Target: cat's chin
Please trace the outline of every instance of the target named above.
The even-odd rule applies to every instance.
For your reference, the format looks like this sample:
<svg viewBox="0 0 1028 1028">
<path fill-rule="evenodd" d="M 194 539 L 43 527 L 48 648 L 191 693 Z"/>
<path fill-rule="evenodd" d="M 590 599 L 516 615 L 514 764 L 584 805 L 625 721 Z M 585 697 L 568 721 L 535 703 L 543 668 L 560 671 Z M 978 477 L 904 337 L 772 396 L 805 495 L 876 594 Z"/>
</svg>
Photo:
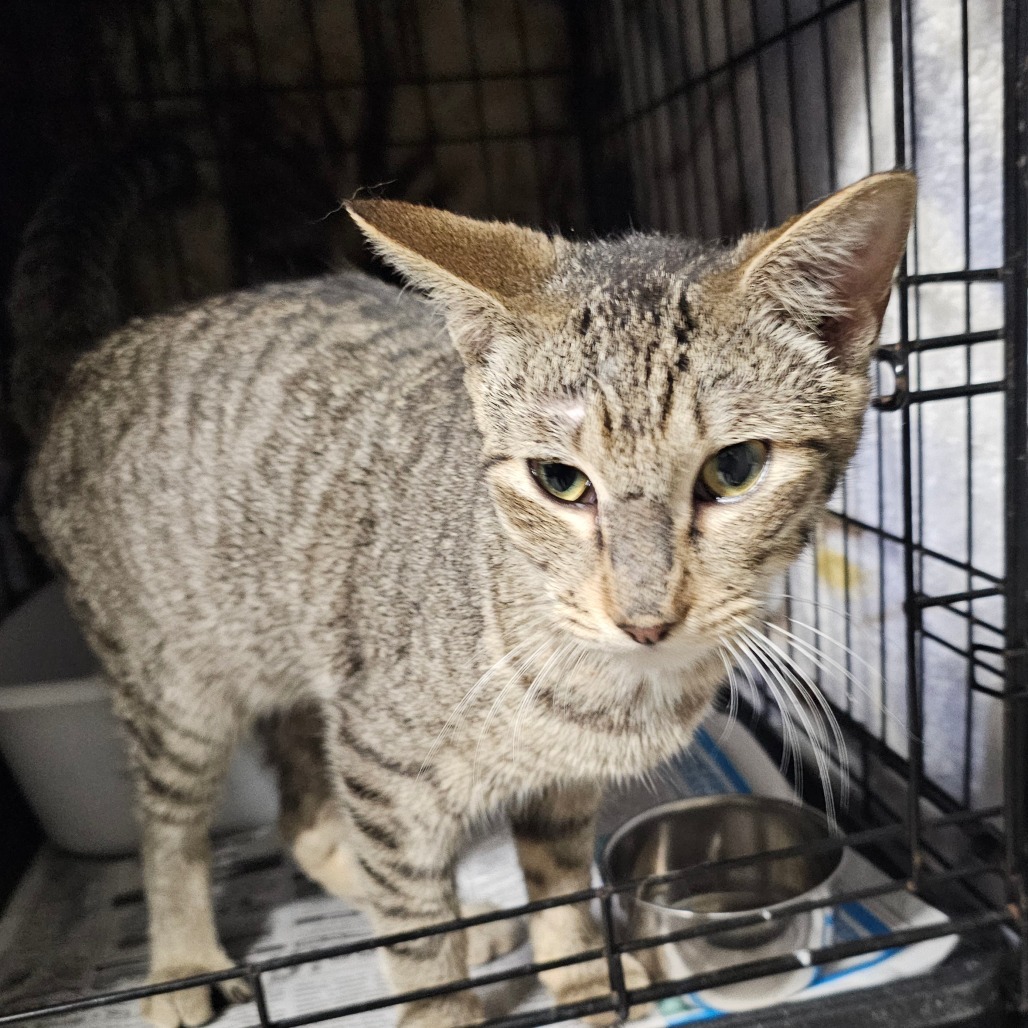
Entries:
<svg viewBox="0 0 1028 1028">
<path fill-rule="evenodd" d="M 626 646 L 617 641 L 603 643 L 599 648 L 618 669 L 645 673 L 659 673 L 670 674 L 687 672 L 705 661 L 716 648 L 716 644 L 692 638 L 671 638 L 652 645 L 633 644 Z"/>
<path fill-rule="evenodd" d="M 615 687 L 623 699 L 630 699 L 634 714 L 638 716 L 648 710 L 653 717 L 664 717 L 678 709 L 687 696 L 712 698 L 715 687 L 722 676 L 722 663 L 715 644 L 676 645 L 670 644 L 617 651 L 606 658 Z"/>
</svg>

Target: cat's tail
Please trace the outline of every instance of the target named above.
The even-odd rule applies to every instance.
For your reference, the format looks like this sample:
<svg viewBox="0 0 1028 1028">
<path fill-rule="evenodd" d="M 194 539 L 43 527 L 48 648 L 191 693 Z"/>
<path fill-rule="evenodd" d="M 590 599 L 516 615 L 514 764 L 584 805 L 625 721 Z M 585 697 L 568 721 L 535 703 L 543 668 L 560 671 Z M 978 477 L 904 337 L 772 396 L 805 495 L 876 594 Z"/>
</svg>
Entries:
<svg viewBox="0 0 1028 1028">
<path fill-rule="evenodd" d="M 26 230 L 13 274 L 8 309 L 14 336 L 14 350 L 11 365 L 11 415 L 32 442 L 39 438 L 70 368 L 81 355 L 118 325 L 121 319 L 116 282 L 117 262 L 122 242 L 138 215 L 153 204 L 179 201 L 192 194 L 195 183 L 195 162 L 184 144 L 142 145 L 71 168 L 57 176 Z"/>
</svg>

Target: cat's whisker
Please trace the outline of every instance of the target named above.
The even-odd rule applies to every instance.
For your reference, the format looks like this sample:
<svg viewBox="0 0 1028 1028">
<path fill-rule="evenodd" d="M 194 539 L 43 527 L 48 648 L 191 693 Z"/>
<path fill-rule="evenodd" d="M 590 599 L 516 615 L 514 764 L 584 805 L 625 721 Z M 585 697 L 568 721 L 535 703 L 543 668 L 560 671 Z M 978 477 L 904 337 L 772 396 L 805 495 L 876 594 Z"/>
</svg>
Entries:
<svg viewBox="0 0 1028 1028">
<path fill-rule="evenodd" d="M 790 693 L 798 699 L 816 699 L 811 691 L 816 688 L 795 665 L 788 655 L 759 632 L 753 629 L 746 629 L 756 646 L 767 654 L 787 679 L 789 684 Z M 806 733 L 812 737 L 812 741 L 827 747 L 831 744 L 823 715 L 822 702 L 818 702 L 816 707 L 802 706 L 805 711 L 816 719 L 815 724 L 816 731 Z M 816 701 L 823 700 L 818 694 Z"/>
<path fill-rule="evenodd" d="M 812 598 L 787 592 L 779 593 L 766 593 L 761 596 L 762 601 L 782 600 L 815 608 L 816 611 L 832 614 L 847 622 L 851 621 L 853 615 L 852 612 L 824 602 L 820 598 L 816 600 Z M 804 624 L 790 615 L 789 619 L 791 623 Z M 874 674 L 879 675 L 878 670 L 868 665 Z M 850 650 L 855 658 L 860 659 L 856 653 Z M 877 633 L 874 640 L 879 641 Z M 814 630 L 813 626 L 804 625 Z M 885 638 L 890 637 L 886 631 Z"/>
<path fill-rule="evenodd" d="M 869 690 L 860 680 L 816 646 L 783 630 L 778 626 L 768 624 L 768 632 L 774 630 L 788 635 L 791 647 L 799 652 L 796 657 L 788 656 L 794 666 L 798 666 L 798 658 L 808 661 L 817 669 L 831 677 L 836 672 L 858 693 L 866 698 L 872 705 L 873 710 L 878 711 L 900 728 L 904 728 L 902 721 L 888 709 L 884 703 Z"/>
<path fill-rule="evenodd" d="M 825 798 L 826 812 L 829 820 L 834 826 L 836 819 L 834 795 L 831 790 L 827 754 L 829 750 L 828 730 L 821 712 L 817 708 L 809 709 L 802 703 L 793 683 L 806 695 L 805 685 L 787 665 L 781 664 L 776 653 L 765 645 L 769 642 L 750 626 L 743 626 L 743 631 L 747 633 L 754 657 L 758 655 L 763 666 L 774 678 L 798 715 L 803 729 L 811 744 Z M 848 776 L 844 784 L 844 803 L 848 798 Z M 797 776 L 802 776 L 802 756 L 797 769 Z M 783 704 L 778 700 L 780 709 Z"/>
<path fill-rule="evenodd" d="M 443 727 L 437 735 L 423 761 L 415 780 L 420 780 L 436 752 L 445 740 L 446 733 L 449 731 L 451 735 L 456 731 L 460 721 L 473 702 L 478 693 L 489 683 L 507 662 L 514 658 L 517 653 L 529 646 L 529 640 L 525 640 L 512 648 L 491 666 L 464 695 L 452 710 Z"/>
<path fill-rule="evenodd" d="M 737 721 L 739 708 L 739 693 L 734 671 L 722 654 L 728 667 L 729 683 L 729 702 L 728 719 L 730 728 Z"/>
<path fill-rule="evenodd" d="M 784 737 L 783 753 L 780 763 L 780 771 L 784 776 L 791 761 L 792 767 L 792 785 L 796 793 L 800 793 L 803 768 L 803 755 L 793 714 L 782 686 L 778 684 L 773 672 L 769 674 L 762 655 L 757 652 L 748 640 L 739 640 L 747 659 L 751 662 L 754 670 L 765 684 L 781 714 Z"/>
<path fill-rule="evenodd" d="M 759 700 L 761 694 L 759 688 L 754 680 L 748 663 L 743 660 L 738 660 L 736 652 L 732 647 L 731 641 L 727 638 L 723 638 L 722 643 L 728 650 L 730 655 L 733 657 L 733 661 L 741 672 L 748 686 L 755 705 Z"/>
<path fill-rule="evenodd" d="M 512 674 L 495 698 L 478 733 L 474 759 L 472 767 L 472 788 L 477 781 L 477 771 L 481 749 L 485 734 L 492 719 L 499 709 L 508 691 L 520 681 L 526 669 L 530 667 L 538 655 L 544 651 L 550 641 L 544 638 L 529 656 L 520 661 Z"/>
<path fill-rule="evenodd" d="M 831 704 L 816 684 L 807 677 L 786 652 L 767 636 L 761 635 L 762 645 L 769 648 L 777 654 L 783 668 L 788 671 L 800 690 L 814 702 L 821 711 L 821 719 L 831 734 L 831 741 L 825 736 L 824 743 L 826 748 L 834 744 L 840 769 L 841 781 L 841 800 L 844 807 L 848 804 L 850 791 L 849 752 L 837 717 Z"/>
<path fill-rule="evenodd" d="M 836 670 L 879 711 L 899 729 L 905 733 L 908 728 L 901 718 L 889 709 L 883 698 L 887 690 L 887 681 L 881 671 L 858 654 L 855 650 L 836 639 L 828 633 L 790 615 L 788 620 L 792 626 L 803 629 L 835 646 L 867 670 L 878 687 L 878 696 L 868 685 L 819 647 L 803 639 L 773 620 L 764 620 L 767 626 L 790 639 L 793 645 L 802 649 L 805 657 L 826 672 L 831 668 Z M 825 604 L 787 593 L 767 596 L 771 599 L 782 598 L 798 602 L 848 618 L 849 613 Z"/>
<path fill-rule="evenodd" d="M 729 692 L 729 709 L 727 713 L 727 721 L 719 736 L 716 745 L 720 748 L 727 738 L 736 721 L 738 712 L 738 688 L 735 678 L 734 670 L 723 649 L 724 644 L 721 643 L 718 653 L 726 669 Z"/>
<path fill-rule="evenodd" d="M 763 655 L 765 667 L 775 673 L 795 711 L 813 753 L 825 799 L 826 813 L 831 823 L 836 824 L 835 796 L 832 791 L 828 762 L 829 744 L 824 721 L 820 711 L 809 706 L 805 701 L 807 694 L 802 681 L 789 666 L 783 663 L 773 651 L 764 645 L 766 641 L 756 630 L 749 630 L 755 646 Z"/>
<path fill-rule="evenodd" d="M 681 787 L 681 782 L 665 762 L 656 767 L 648 769 L 641 777 L 644 786 L 651 795 L 656 799 L 667 796 L 667 794 L 678 795 Z"/>
<path fill-rule="evenodd" d="M 597 641 L 602 638 L 599 632 L 592 630 L 587 625 L 571 616 L 565 611 L 557 612 L 562 616 L 563 620 L 558 622 L 559 627 L 563 628 L 567 633 L 582 641 Z"/>
<path fill-rule="evenodd" d="M 797 698 L 786 676 L 773 655 L 759 646 L 756 641 L 760 636 L 752 631 L 749 640 L 752 654 L 775 680 L 780 688 L 785 701 L 778 700 L 780 709 L 787 705 L 790 709 L 790 721 L 793 710 L 798 717 L 804 733 L 810 741 L 825 797 L 826 811 L 830 823 L 835 824 L 834 796 L 831 791 L 826 759 L 817 732 L 811 722 L 807 712 Z M 802 744 L 796 739 L 794 726 L 794 760 L 798 760 L 794 785 L 798 795 L 803 774 Z M 770 686 L 771 679 L 765 679 Z"/>
<path fill-rule="evenodd" d="M 770 690 L 781 715 L 786 745 L 783 750 L 780 766 L 781 773 L 785 774 L 791 761 L 794 790 L 799 791 L 803 765 L 803 757 L 793 713 L 783 689 L 773 675 L 769 677 L 768 670 L 765 666 L 763 658 L 747 640 L 744 647 L 744 651 L 755 672 Z"/>
<path fill-rule="evenodd" d="M 749 672 L 749 664 L 766 683 L 772 698 L 778 707 L 782 717 L 783 733 L 783 752 L 779 767 L 780 773 L 785 774 L 791 757 L 795 775 L 797 768 L 802 767 L 802 757 L 797 761 L 797 740 L 791 714 L 784 704 L 774 681 L 768 679 L 761 671 L 762 666 L 752 649 L 751 645 L 746 638 L 740 636 L 733 641 L 726 640 L 725 644 L 746 670 L 746 677 L 757 694 L 759 691 Z"/>
<path fill-rule="evenodd" d="M 882 699 L 850 671 L 816 646 L 773 622 L 765 622 L 768 628 L 778 632 L 790 639 L 793 645 L 802 651 L 805 657 L 825 671 L 833 669 L 837 671 L 878 710 L 899 729 L 906 733 L 907 727 L 904 721 L 888 708 Z M 831 641 L 831 637 L 801 622 L 793 623 Z M 836 643 L 873 672 L 873 668 L 846 647 Z M 878 675 L 883 694 L 886 686 L 885 679 Z"/>
<path fill-rule="evenodd" d="M 486 732 L 491 719 L 499 708 L 506 695 L 522 678 L 522 667 L 519 667 L 507 681 L 496 697 L 478 733 L 472 770 L 472 789 L 478 781 L 478 769 L 481 750 Z"/>
<path fill-rule="evenodd" d="M 883 690 L 886 683 L 883 673 L 863 658 L 852 648 L 821 629 L 815 626 L 790 616 L 789 621 L 790 625 L 807 630 L 812 634 L 826 641 L 843 652 L 866 669 Z M 779 631 L 793 639 L 799 641 L 798 637 L 776 622 L 770 621 L 764 621 Z"/>
<path fill-rule="evenodd" d="M 757 613 L 761 613 L 760 609 L 754 610 L 754 603 L 748 598 L 744 600 L 730 605 L 721 606 L 716 613 L 715 619 L 709 623 L 699 623 L 694 626 L 696 632 L 724 639 L 723 633 L 727 630 L 737 628 L 739 624 L 746 622 Z"/>
<path fill-rule="evenodd" d="M 782 600 L 815 608 L 815 610 L 835 615 L 846 622 L 850 622 L 852 618 L 852 612 L 827 603 L 820 599 L 815 600 L 809 597 L 803 596 L 788 592 L 766 593 L 761 596 L 762 601 Z M 879 634 L 875 634 L 875 641 L 879 642 L 881 637 L 887 639 L 896 637 L 896 633 L 888 630 L 889 626 L 882 623 L 879 627 Z M 861 661 L 877 676 L 881 677 L 881 672 L 865 661 Z M 804 624 L 790 615 L 788 620 L 794 624 Z M 857 654 L 851 649 L 847 648 L 855 659 L 861 660 Z"/>
<path fill-rule="evenodd" d="M 511 759 L 514 766 L 518 765 L 518 754 L 521 737 L 521 732 L 523 721 L 526 717 L 537 692 L 541 689 L 543 681 L 541 672 L 530 684 L 515 713 L 514 722 L 511 737 Z"/>
<path fill-rule="evenodd" d="M 560 673 L 566 660 L 575 653 L 575 644 L 568 641 L 562 644 L 543 666 L 525 693 L 514 716 L 514 729 L 511 740 L 511 757 L 516 767 L 521 739 L 521 733 L 531 705 L 547 683 L 547 678 L 551 676 L 551 667 L 554 676 Z M 555 693 L 556 683 L 551 688 Z"/>
<path fill-rule="evenodd" d="M 851 613 L 842 608 L 824 602 L 820 597 L 816 600 L 811 597 L 798 594 L 785 590 L 777 592 L 764 592 L 761 596 L 764 601 L 782 600 L 797 603 L 803 603 L 809 606 L 815 606 L 826 612 L 835 614 L 847 619 Z"/>
<path fill-rule="evenodd" d="M 571 703 L 573 697 L 574 683 L 584 663 L 589 655 L 589 651 L 583 648 L 579 652 L 578 659 L 565 676 L 562 683 L 554 688 L 554 703 L 560 703 L 566 715 L 570 715 Z"/>
<path fill-rule="evenodd" d="M 531 640 L 523 640 L 498 659 L 492 666 L 483 673 L 475 684 L 455 707 L 445 727 L 455 721 L 457 715 L 469 705 L 476 691 L 485 685 L 495 677 L 505 665 L 530 646 Z"/>
<path fill-rule="evenodd" d="M 745 660 L 738 657 L 727 639 L 723 639 L 723 643 L 728 651 L 734 671 L 739 672 L 748 689 L 751 700 L 751 709 L 754 714 L 762 701 L 764 695 L 755 681 L 751 672 L 750 664 Z M 738 691 L 737 702 L 741 699 L 742 693 L 741 688 L 738 688 L 738 679 L 733 679 L 737 685 Z M 735 719 L 738 724 L 738 712 Z M 752 728 L 752 719 L 750 727 Z"/>
<path fill-rule="evenodd" d="M 756 645 L 761 648 L 777 665 L 790 682 L 794 683 L 798 694 L 790 688 L 790 692 L 811 741 L 825 793 L 827 807 L 830 788 L 830 781 L 827 760 L 833 741 L 837 751 L 837 758 L 840 769 L 840 796 L 843 807 L 849 803 L 849 761 L 848 750 L 836 717 L 829 704 L 816 685 L 801 675 L 781 648 L 751 627 L 748 632 Z M 804 695 L 817 705 L 812 708 L 806 708 L 802 701 Z M 810 715 L 816 719 L 817 732 L 809 720 Z M 834 811 L 834 799 L 831 806 Z"/>
<path fill-rule="evenodd" d="M 550 690 L 553 696 L 563 681 L 566 689 L 572 674 L 576 674 L 584 654 L 573 642 L 568 642 L 567 650 L 559 666 L 552 671 L 549 676 L 551 680 Z M 577 651 L 578 657 L 570 670 L 566 666 L 568 659 L 574 656 Z M 568 698 L 565 703 L 565 708 L 570 711 L 571 701 L 570 691 L 567 692 Z M 545 680 L 541 685 L 546 685 Z"/>
<path fill-rule="evenodd" d="M 551 669 L 559 669 L 568 655 L 574 652 L 573 643 L 565 642 L 558 647 L 546 662 L 535 677 L 522 700 L 515 715 L 512 736 L 512 760 L 516 766 L 522 726 L 535 696 L 545 683 Z"/>
</svg>

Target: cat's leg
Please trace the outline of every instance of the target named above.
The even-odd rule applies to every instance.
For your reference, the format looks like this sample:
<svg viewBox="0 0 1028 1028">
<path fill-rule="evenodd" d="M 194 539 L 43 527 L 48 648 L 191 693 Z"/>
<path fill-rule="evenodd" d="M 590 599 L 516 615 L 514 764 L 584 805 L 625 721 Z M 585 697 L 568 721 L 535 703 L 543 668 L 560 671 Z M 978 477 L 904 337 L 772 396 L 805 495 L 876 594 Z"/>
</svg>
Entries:
<svg viewBox="0 0 1028 1028">
<path fill-rule="evenodd" d="M 357 905 L 362 904 L 358 889 L 360 873 L 348 841 L 348 835 L 352 834 L 339 814 L 338 806 L 333 796 L 316 808 L 307 807 L 309 820 L 302 822 L 284 816 L 282 824 L 283 835 L 291 847 L 295 859 L 306 874 L 328 892 Z M 523 943 L 525 936 L 523 922 L 506 918 L 474 926 L 466 930 L 468 964 L 472 967 L 480 966 L 508 953 Z M 468 918 L 490 913 L 498 909 L 493 905 L 460 901 L 460 916 Z"/>
<path fill-rule="evenodd" d="M 502 919 L 471 927 L 466 931 L 467 939 L 468 964 L 472 967 L 483 965 L 512 951 L 525 941 L 525 928 L 522 920 L 507 917 Z M 493 904 L 461 902 L 461 916 L 467 918 L 495 912 L 500 908 Z"/>
<path fill-rule="evenodd" d="M 323 716 L 318 705 L 312 700 L 279 712 L 260 723 L 258 731 L 264 743 L 267 755 L 278 776 L 280 807 L 280 833 L 303 871 L 329 893 L 353 902 L 357 899 L 357 870 L 347 839 L 348 831 L 339 802 L 332 787 L 324 750 Z"/>
<path fill-rule="evenodd" d="M 359 906 L 361 900 L 358 889 L 361 873 L 350 844 L 354 831 L 345 820 L 342 807 L 333 790 L 324 753 L 322 713 L 312 704 L 304 704 L 275 715 L 260 727 L 270 759 L 278 772 L 281 810 L 280 829 L 297 862 L 308 876 L 330 893 Z M 467 960 L 472 967 L 482 964 L 509 952 L 524 940 L 523 925 L 508 919 L 475 926 L 467 931 Z M 494 910 L 486 905 L 460 903 L 461 916 L 472 917 Z M 371 795 L 350 775 L 350 790 L 358 789 L 366 799 Z"/>
<path fill-rule="evenodd" d="M 238 731 L 231 712 L 193 695 L 181 695 L 178 703 L 162 703 L 134 683 L 121 683 L 117 690 L 115 706 L 125 729 L 134 776 L 142 831 L 143 878 L 148 910 L 151 953 L 150 982 L 155 983 L 233 967 L 216 934 L 211 894 L 209 828 L 214 805 Z M 199 987 L 147 998 L 143 1002 L 143 1015 L 161 1028 L 202 1025 L 213 1017 L 209 987 Z M 249 985 L 239 978 L 219 983 L 218 988 L 229 1001 L 239 1002 L 250 998 Z"/>
<path fill-rule="evenodd" d="M 358 869 L 358 902 L 370 918 L 378 935 L 413 931 L 460 917 L 461 913 L 455 885 L 452 849 L 461 832 L 455 821 L 424 832 L 407 817 L 391 819 L 377 815 L 373 821 L 361 811 L 361 827 L 353 842 L 354 861 Z M 417 938 L 383 950 L 386 974 L 396 994 L 467 979 L 469 965 L 466 933 L 459 931 Z M 485 1014 L 475 993 L 467 991 L 405 1004 L 400 1011 L 397 1028 L 452 1028 L 480 1023 Z M 442 827 L 450 839 L 442 838 L 438 829 Z"/>
<path fill-rule="evenodd" d="M 446 806 L 430 770 L 422 772 L 420 761 L 379 753 L 372 733 L 359 737 L 356 727 L 338 722 L 341 712 L 330 713 L 326 735 L 326 755 L 344 826 L 345 850 L 353 899 L 368 916 L 377 935 L 411 932 L 460 917 L 454 872 L 457 850 L 465 835 L 465 826 Z M 467 939 L 462 931 L 417 938 L 381 951 L 388 980 L 396 993 L 430 988 L 468 978 Z M 471 990 L 408 1003 L 399 1010 L 398 1028 L 455 1028 L 478 1023 L 484 1017 L 480 1001 Z"/>
<path fill-rule="evenodd" d="M 600 796 L 599 789 L 587 786 L 550 789 L 511 812 L 512 829 L 531 902 L 589 889 L 595 841 L 595 822 Z M 568 905 L 540 911 L 528 920 L 536 962 L 557 960 L 604 945 L 601 931 L 585 905 Z M 610 994 L 611 988 L 606 960 L 594 960 L 541 973 L 541 979 L 559 1004 Z M 649 984 L 645 970 L 631 955 L 621 956 L 626 985 L 631 989 Z M 615 1015 L 596 1015 L 590 1023 L 609 1024 L 617 1020 Z"/>
</svg>

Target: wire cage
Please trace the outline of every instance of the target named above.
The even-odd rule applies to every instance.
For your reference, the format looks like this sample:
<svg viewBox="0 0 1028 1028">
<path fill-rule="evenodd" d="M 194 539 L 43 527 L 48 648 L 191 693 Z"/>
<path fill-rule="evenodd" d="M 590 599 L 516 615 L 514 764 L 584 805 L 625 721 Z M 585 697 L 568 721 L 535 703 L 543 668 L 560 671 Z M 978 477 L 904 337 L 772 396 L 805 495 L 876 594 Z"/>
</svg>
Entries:
<svg viewBox="0 0 1028 1028">
<path fill-rule="evenodd" d="M 133 238 L 122 272 L 125 313 L 145 312 L 235 285 L 323 271 L 365 257 L 343 218 L 326 216 L 358 186 L 385 184 L 389 195 L 580 233 L 616 231 L 631 226 L 713 238 L 780 221 L 831 190 L 874 170 L 904 165 L 920 173 L 920 210 L 884 328 L 864 441 L 816 542 L 783 583 L 768 635 L 828 698 L 847 742 L 823 777 L 798 757 L 768 674 L 739 703 L 763 745 L 784 763 L 807 801 L 837 811 L 847 845 L 871 857 L 890 877 L 867 895 L 917 890 L 951 916 L 948 922 L 629 990 L 620 958 L 644 945 L 617 935 L 610 887 L 439 926 L 445 932 L 555 904 L 595 903 L 604 927 L 604 949 L 574 958 L 607 960 L 610 991 L 579 1003 L 487 1022 L 524 1028 L 607 1011 L 624 1015 L 633 1004 L 957 932 L 963 941 L 945 965 L 918 982 L 724 1019 L 738 1026 L 866 1023 L 915 1025 L 1028 1023 L 1028 760 L 1028 413 L 1028 128 L 1028 11 L 1019 0 L 523 0 L 311 0 L 280 6 L 251 0 L 166 0 L 45 5 L 9 3 L 3 75 L 7 176 L 0 226 L 0 276 L 8 276 L 21 231 L 54 168 L 142 136 L 184 138 L 197 157 L 199 192 L 189 208 L 154 212 Z M 259 962 L 190 980 L 194 985 L 243 975 L 255 989 L 254 1023 L 280 1028 L 351 1015 L 416 997 L 385 997 L 285 1020 L 268 1012 L 266 977 L 283 968 L 409 941 L 410 933 Z M 0 474 L 0 612 L 36 587 L 42 572 L 14 531 L 11 511 L 22 454 L 6 429 Z M 0 1024 L 17 1024 L 136 999 L 174 985 L 102 993 L 0 1015 Z M 533 963 L 493 977 L 527 976 L 545 968 Z M 432 991 L 482 986 L 482 977 Z"/>
</svg>

